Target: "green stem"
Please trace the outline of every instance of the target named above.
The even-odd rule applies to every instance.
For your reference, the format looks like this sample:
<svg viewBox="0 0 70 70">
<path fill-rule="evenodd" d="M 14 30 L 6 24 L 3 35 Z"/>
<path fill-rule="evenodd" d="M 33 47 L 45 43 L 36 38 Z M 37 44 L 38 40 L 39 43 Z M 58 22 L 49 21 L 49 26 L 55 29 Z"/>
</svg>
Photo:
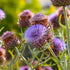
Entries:
<svg viewBox="0 0 70 70">
<path fill-rule="evenodd" d="M 16 62 L 17 70 L 19 70 L 19 65 L 18 61 Z"/>
<path fill-rule="evenodd" d="M 44 55 L 44 52 L 42 52 L 42 54 L 40 58 L 41 59 L 37 61 L 39 62 L 34 66 L 32 70 L 33 70 L 40 65 L 40 61 L 41 62 Z"/>
<path fill-rule="evenodd" d="M 56 59 L 58 65 L 60 66 L 61 70 L 64 70 L 62 65 L 57 57 L 54 53 L 50 46 L 49 47 L 48 49 L 54 58 L 55 59 Z"/>
<path fill-rule="evenodd" d="M 70 56 L 69 51 L 70 53 L 69 47 L 70 49 L 70 45 L 69 41 L 70 43 L 69 36 L 69 30 L 67 20 L 67 16 L 65 8 L 65 6 L 63 6 L 64 15 L 65 19 L 66 29 L 67 34 L 66 32 L 67 36 L 67 46 L 69 58 Z"/>
<path fill-rule="evenodd" d="M 23 31 L 21 27 L 21 38 L 23 41 Z"/>
<path fill-rule="evenodd" d="M 21 56 L 21 57 L 27 65 L 31 67 L 31 66 L 28 62 L 19 51 L 17 47 L 15 47 L 16 51 L 19 56 Z"/>
<path fill-rule="evenodd" d="M 69 33 L 69 29 L 67 21 L 67 16 L 65 8 L 65 6 L 63 6 L 64 15 L 65 19 L 66 29 L 67 34 L 66 32 L 67 36 L 67 48 L 69 57 L 68 61 L 68 65 L 67 65 L 69 69 L 70 56 L 70 42 L 69 44 L 70 40 Z M 67 70 L 69 70 L 68 68 Z"/>
</svg>

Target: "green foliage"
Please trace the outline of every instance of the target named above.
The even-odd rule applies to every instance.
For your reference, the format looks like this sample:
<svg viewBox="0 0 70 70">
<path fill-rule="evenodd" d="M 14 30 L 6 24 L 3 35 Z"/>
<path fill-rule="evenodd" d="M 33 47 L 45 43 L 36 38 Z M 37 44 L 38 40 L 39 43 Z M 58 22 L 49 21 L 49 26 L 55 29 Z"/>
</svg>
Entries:
<svg viewBox="0 0 70 70">
<path fill-rule="evenodd" d="M 18 1 L 16 0 L 0 0 L 0 8 L 3 9 L 6 15 L 6 17 L 1 23 L 0 28 L 3 27 L 4 27 L 4 31 L 3 29 L 2 33 L 6 31 L 6 30 L 10 30 L 14 29 L 12 30 L 19 29 L 16 27 L 18 27 L 16 23 L 17 23 L 17 16 L 16 12 Z M 0 34 L 1 34 L 1 33 L 0 32 Z"/>
<path fill-rule="evenodd" d="M 27 0 L 22 0 L 22 2 L 26 4 L 22 5 L 24 6 L 22 7 L 21 8 L 22 11 L 26 9 L 29 9 L 35 13 L 39 12 L 40 10 L 41 12 L 41 5 L 39 4 L 39 0 L 28 0 L 31 2 L 27 2 Z"/>
<path fill-rule="evenodd" d="M 3 30 L 0 34 L 0 35 L 4 34 L 2 33 L 8 30 L 14 31 L 19 37 L 20 35 L 20 29 L 17 23 L 18 21 L 18 14 L 24 10 L 25 9 L 29 9 L 34 12 L 35 12 L 35 13 L 40 11 L 41 9 L 41 5 L 40 5 L 38 0 L 32 0 L 31 3 L 28 3 L 24 0 L 0 0 L 0 8 L 3 9 L 6 15 L 6 17 L 1 23 L 0 28 L 3 27 L 5 28 Z M 19 31 L 19 35 L 18 33 Z M 21 5 L 21 3 L 22 3 L 22 4 Z"/>
</svg>

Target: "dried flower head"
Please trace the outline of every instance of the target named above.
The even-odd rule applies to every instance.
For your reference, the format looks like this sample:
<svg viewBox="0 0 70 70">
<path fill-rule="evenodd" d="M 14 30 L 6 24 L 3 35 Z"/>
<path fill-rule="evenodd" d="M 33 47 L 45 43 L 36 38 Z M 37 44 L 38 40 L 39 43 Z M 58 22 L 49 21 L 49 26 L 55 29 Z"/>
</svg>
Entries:
<svg viewBox="0 0 70 70">
<path fill-rule="evenodd" d="M 4 43 L 6 49 L 10 49 L 14 47 L 15 46 L 16 46 L 20 43 L 18 38 L 14 35 L 15 34 L 9 31 L 7 31 L 2 35 L 2 39 Z"/>
<path fill-rule="evenodd" d="M 55 6 L 63 6 L 70 5 L 70 0 L 51 0 L 52 4 Z"/>
<path fill-rule="evenodd" d="M 66 46 L 64 42 L 65 41 L 61 41 L 63 40 L 57 38 L 53 38 L 53 46 L 55 47 L 52 48 L 55 54 L 58 55 L 59 53 L 60 52 L 64 52 L 62 51 L 66 50 Z"/>
<path fill-rule="evenodd" d="M 39 48 L 43 48 L 41 47 L 46 44 L 47 40 L 49 40 L 51 38 L 52 34 L 52 33 L 47 30 L 50 29 L 45 27 L 45 26 L 38 24 L 37 25 L 33 25 L 27 29 L 24 36 L 27 42 L 32 43 L 35 47 L 41 49 Z"/>
<path fill-rule="evenodd" d="M 38 13 L 36 14 L 35 14 L 33 18 L 30 19 L 31 24 L 33 25 L 37 24 L 41 24 L 46 26 L 48 22 L 48 17 L 42 14 L 43 13 Z"/>
<path fill-rule="evenodd" d="M 25 28 L 30 26 L 31 25 L 29 21 L 29 19 L 31 19 L 33 15 L 33 13 L 29 10 L 24 10 L 23 12 L 19 14 L 19 26 L 21 27 L 25 27 Z"/>
<path fill-rule="evenodd" d="M 5 14 L 3 10 L 1 8 L 0 10 L 0 19 L 1 21 L 4 17 L 5 19 Z"/>
</svg>

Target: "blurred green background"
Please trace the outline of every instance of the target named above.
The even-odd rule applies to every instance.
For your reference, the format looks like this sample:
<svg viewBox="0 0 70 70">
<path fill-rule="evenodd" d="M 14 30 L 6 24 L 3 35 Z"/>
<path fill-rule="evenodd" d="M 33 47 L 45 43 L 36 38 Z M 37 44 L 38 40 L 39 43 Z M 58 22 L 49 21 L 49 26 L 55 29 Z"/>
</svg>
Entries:
<svg viewBox="0 0 70 70">
<path fill-rule="evenodd" d="M 48 15 L 53 12 L 54 12 L 55 8 L 53 6 L 47 7 L 49 6 L 42 7 L 42 6 L 39 0 L 0 0 L 0 8 L 5 12 L 6 16 L 6 18 L 2 20 L 1 25 L 0 23 L 0 28 L 3 27 L 5 28 L 1 31 L 3 32 L 0 32 L 0 37 L 5 31 L 9 30 L 7 31 L 12 31 L 16 33 L 14 34 L 18 34 L 16 35 L 20 36 L 20 29 L 17 23 L 18 21 L 18 14 L 24 10 L 27 9 L 31 10 L 33 13 L 37 13 L 40 12 L 44 14 Z"/>
</svg>

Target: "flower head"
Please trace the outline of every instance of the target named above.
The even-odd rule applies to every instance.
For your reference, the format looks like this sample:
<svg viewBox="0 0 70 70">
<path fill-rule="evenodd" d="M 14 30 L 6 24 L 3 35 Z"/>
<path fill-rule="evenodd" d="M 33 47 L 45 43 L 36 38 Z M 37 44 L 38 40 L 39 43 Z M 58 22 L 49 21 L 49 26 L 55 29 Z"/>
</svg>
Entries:
<svg viewBox="0 0 70 70">
<path fill-rule="evenodd" d="M 51 21 L 51 25 L 52 24 L 54 29 L 59 28 L 60 27 L 59 22 L 59 17 L 57 13 L 51 13 L 53 14 L 49 15 L 49 21 Z"/>
<path fill-rule="evenodd" d="M 25 27 L 25 28 L 30 26 L 30 22 L 26 20 L 22 19 L 24 20 L 19 20 L 19 26 L 21 27 Z"/>
<path fill-rule="evenodd" d="M 61 18 L 61 22 L 64 26 L 65 24 L 65 19 L 63 9 L 61 6 L 58 10 L 58 16 L 62 15 Z M 66 8 L 67 18 L 68 19 L 70 19 L 70 10 Z"/>
<path fill-rule="evenodd" d="M 2 35 L 2 39 L 4 43 L 6 49 L 14 48 L 12 47 L 15 46 L 19 44 L 19 39 L 14 35 L 15 34 L 9 31 L 7 31 Z"/>
<path fill-rule="evenodd" d="M 63 6 L 70 5 L 70 0 L 51 0 L 52 4 L 55 6 Z"/>
<path fill-rule="evenodd" d="M 49 16 L 49 22 L 50 20 L 52 24 L 54 29 L 59 28 L 60 27 L 59 20 L 60 15 L 62 15 L 61 18 L 61 24 L 65 25 L 65 19 L 63 9 L 61 6 L 58 11 L 58 13 L 53 13 L 50 15 Z M 67 19 L 70 19 L 70 10 L 66 9 L 67 15 Z"/>
<path fill-rule="evenodd" d="M 5 19 L 5 14 L 3 10 L 1 8 L 0 10 L 0 19 L 1 21 L 4 17 Z"/>
<path fill-rule="evenodd" d="M 33 25 L 26 30 L 25 35 L 26 36 L 24 36 L 27 41 L 28 42 L 32 43 L 34 46 L 40 49 L 43 45 L 45 45 L 48 39 L 50 39 L 52 34 L 47 30 L 49 29 L 44 26 L 39 24 L 36 25 Z"/>
<path fill-rule="evenodd" d="M 47 25 L 48 21 L 48 17 L 42 14 L 42 13 L 38 13 L 34 15 L 34 17 L 30 19 L 30 21 L 32 25 L 37 24 Z"/>
<path fill-rule="evenodd" d="M 29 10 L 24 10 L 23 12 L 19 14 L 19 26 L 21 27 L 25 27 L 25 28 L 30 26 L 31 25 L 29 21 L 29 19 L 31 19 L 33 15 L 33 13 Z"/>
<path fill-rule="evenodd" d="M 19 14 L 19 18 L 22 19 L 28 19 L 32 18 L 33 14 L 30 10 L 25 10 Z"/>
<path fill-rule="evenodd" d="M 58 55 L 59 53 L 60 52 L 64 52 L 62 51 L 66 50 L 66 46 L 63 40 L 57 38 L 53 38 L 53 46 L 55 47 L 52 48 L 55 54 Z"/>
<path fill-rule="evenodd" d="M 8 31 L 6 31 L 2 36 L 2 40 L 4 40 L 14 35 L 12 32 Z"/>
<path fill-rule="evenodd" d="M 58 10 L 58 14 L 64 16 L 63 8 L 61 6 Z M 65 8 L 66 10 L 67 15 L 69 18 L 70 14 L 70 10 L 68 8 Z"/>
</svg>

